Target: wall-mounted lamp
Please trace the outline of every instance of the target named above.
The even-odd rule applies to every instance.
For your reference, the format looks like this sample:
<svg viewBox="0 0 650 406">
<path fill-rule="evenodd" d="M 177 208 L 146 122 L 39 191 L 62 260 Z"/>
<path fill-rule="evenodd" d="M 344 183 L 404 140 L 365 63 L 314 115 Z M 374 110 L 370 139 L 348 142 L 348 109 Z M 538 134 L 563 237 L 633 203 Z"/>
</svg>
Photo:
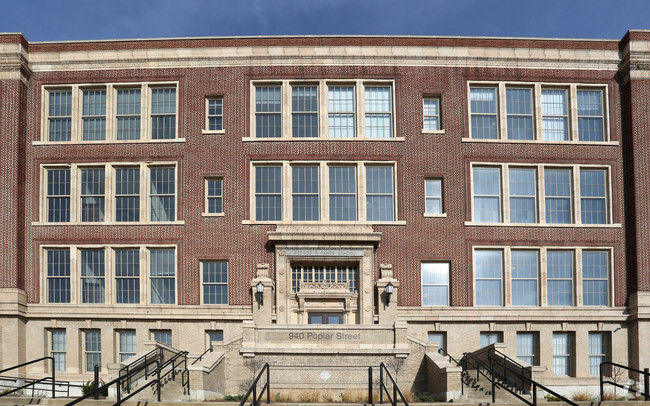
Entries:
<svg viewBox="0 0 650 406">
<path fill-rule="evenodd" d="M 261 305 L 263 306 L 263 298 L 264 286 L 262 282 L 258 282 L 258 283 L 256 286 L 256 288 L 260 304 Z"/>
<path fill-rule="evenodd" d="M 385 288 L 386 296 L 386 303 L 389 304 L 391 295 L 392 295 L 394 287 L 392 283 L 390 282 L 389 281 Z"/>
</svg>

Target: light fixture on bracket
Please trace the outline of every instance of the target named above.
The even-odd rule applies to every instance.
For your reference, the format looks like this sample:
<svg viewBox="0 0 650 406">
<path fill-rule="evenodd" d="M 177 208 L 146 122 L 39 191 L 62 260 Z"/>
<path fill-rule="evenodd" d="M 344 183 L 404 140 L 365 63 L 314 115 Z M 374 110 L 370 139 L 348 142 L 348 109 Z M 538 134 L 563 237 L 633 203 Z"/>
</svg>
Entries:
<svg viewBox="0 0 650 406">
<path fill-rule="evenodd" d="M 264 285 L 260 280 L 256 286 L 258 297 L 261 306 L 262 305 L 263 307 L 263 299 Z"/>
<path fill-rule="evenodd" d="M 385 288 L 386 296 L 386 303 L 389 304 L 391 295 L 392 295 L 394 287 L 392 283 L 390 282 L 389 281 Z"/>
</svg>

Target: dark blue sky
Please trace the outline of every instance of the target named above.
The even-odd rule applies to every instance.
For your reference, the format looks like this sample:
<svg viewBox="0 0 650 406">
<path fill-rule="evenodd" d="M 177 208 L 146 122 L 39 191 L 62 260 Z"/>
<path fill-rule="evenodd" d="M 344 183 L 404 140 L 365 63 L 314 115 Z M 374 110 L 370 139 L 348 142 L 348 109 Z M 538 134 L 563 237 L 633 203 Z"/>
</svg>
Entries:
<svg viewBox="0 0 650 406">
<path fill-rule="evenodd" d="M 166 37 L 273 35 L 421 35 L 444 36 L 498 36 L 619 39 L 630 29 L 650 29 L 650 0 L 426 0 L 210 0 L 1 0 L 0 32 L 22 32 L 29 41 L 46 41 Z"/>
</svg>

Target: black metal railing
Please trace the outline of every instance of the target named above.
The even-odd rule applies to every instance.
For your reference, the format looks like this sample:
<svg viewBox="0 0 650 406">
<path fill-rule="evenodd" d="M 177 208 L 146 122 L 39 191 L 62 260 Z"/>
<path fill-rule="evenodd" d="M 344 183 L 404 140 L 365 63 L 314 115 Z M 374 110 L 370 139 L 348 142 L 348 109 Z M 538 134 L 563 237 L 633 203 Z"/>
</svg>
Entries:
<svg viewBox="0 0 650 406">
<path fill-rule="evenodd" d="M 468 385 L 469 384 L 468 379 L 469 379 L 469 375 L 467 371 L 463 367 L 460 378 L 461 384 L 461 396 L 464 395 L 464 388 L 466 384 Z M 451 364 L 452 362 L 457 366 L 462 368 L 462 367 L 459 361 L 457 360 L 452 356 L 443 348 L 439 348 L 438 353 L 446 357 Z"/>
<path fill-rule="evenodd" d="M 240 402 L 239 406 L 244 406 L 249 397 L 252 393 L 252 406 L 259 406 L 261 402 L 260 402 L 265 392 L 266 392 L 266 403 L 270 405 L 270 367 L 268 362 L 262 368 L 254 380 L 251 386 L 246 393 Z M 266 380 L 264 385 L 260 391 L 259 398 L 257 395 L 257 385 L 264 373 L 266 371 Z"/>
<path fill-rule="evenodd" d="M 149 373 L 152 376 L 154 371 L 158 374 L 156 379 L 161 380 L 172 374 L 172 380 L 176 380 L 177 367 L 182 364 L 183 366 L 181 374 L 181 383 L 185 390 L 186 394 L 189 394 L 189 372 L 187 368 L 187 358 L 188 352 L 184 351 L 176 352 L 173 357 L 163 362 L 156 370 Z M 167 371 L 161 376 L 160 371 L 165 370 Z M 160 389 L 158 389 L 158 398 L 160 398 Z M 169 370 L 165 368 L 170 367 Z"/>
<path fill-rule="evenodd" d="M 524 393 L 530 392 L 532 377 L 532 371 L 507 355 L 491 347 L 488 351 L 488 363 L 490 364 L 494 363 L 497 367 L 495 371 L 501 378 L 504 382 L 508 383 L 508 372 L 510 372 L 510 381 L 514 383 L 515 382 L 520 385 L 520 390 Z"/>
<path fill-rule="evenodd" d="M 198 358 L 193 361 L 191 365 L 193 365 L 198 362 L 202 360 L 205 355 L 209 352 L 213 352 L 213 347 L 211 343 L 210 346 L 210 347 L 201 354 Z"/>
<path fill-rule="evenodd" d="M 650 401 L 650 369 L 646 367 L 643 371 L 623 365 L 608 361 L 601 363 L 599 367 L 600 383 L 600 400 L 604 401 L 604 385 L 609 384 L 632 392 L 644 396 L 645 401 Z M 616 368 L 638 373 L 639 375 L 643 377 L 644 385 L 644 390 L 640 391 L 632 388 L 633 387 L 623 385 L 618 382 L 610 380 L 605 380 L 606 376 L 605 370 L 607 367 Z"/>
<path fill-rule="evenodd" d="M 162 363 L 164 359 L 164 353 L 162 348 L 157 347 L 134 361 L 121 368 L 118 373 L 118 376 L 127 378 L 122 383 L 126 392 L 130 392 L 131 388 L 132 379 L 144 370 L 144 375 L 147 375 L 149 366 L 153 363 L 153 360 L 157 360 Z"/>
<path fill-rule="evenodd" d="M 380 404 L 383 404 L 383 398 L 385 393 L 392 406 L 396 406 L 398 402 L 397 396 L 398 394 L 405 406 L 409 406 L 409 404 L 392 375 L 383 362 L 381 362 L 379 368 L 379 388 Z M 368 404 L 373 404 L 373 367 L 369 367 L 368 372 Z M 384 373 L 392 385 L 392 396 L 386 384 L 388 381 L 384 379 Z"/>
<path fill-rule="evenodd" d="M 35 385 L 42 382 L 51 381 L 51 391 L 52 399 L 56 397 L 55 365 L 55 361 L 53 357 L 49 356 L 40 358 L 17 365 L 6 369 L 0 370 L 0 375 L 6 372 L 10 371 L 32 364 L 43 361 L 50 360 L 52 361 L 51 368 L 51 375 L 40 379 L 28 380 L 32 382 L 30 382 L 3 393 L 0 397 L 5 396 L 30 387 L 30 385 L 33 389 Z M 17 385 L 21 378 L 16 378 Z"/>
</svg>

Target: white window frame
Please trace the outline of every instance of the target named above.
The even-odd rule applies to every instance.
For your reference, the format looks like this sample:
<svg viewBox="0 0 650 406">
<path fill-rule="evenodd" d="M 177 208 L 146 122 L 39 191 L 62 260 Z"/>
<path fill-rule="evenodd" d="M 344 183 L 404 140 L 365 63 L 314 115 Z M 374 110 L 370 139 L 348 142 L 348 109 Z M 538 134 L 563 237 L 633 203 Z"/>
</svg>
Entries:
<svg viewBox="0 0 650 406">
<path fill-rule="evenodd" d="M 243 137 L 243 141 L 321 141 L 325 140 L 348 141 L 404 141 L 404 137 L 398 137 L 396 131 L 395 80 L 358 79 L 354 80 L 328 80 L 324 79 L 306 80 L 290 80 L 251 80 L 249 89 L 250 127 L 249 137 Z M 292 130 L 292 86 L 318 86 L 318 137 L 293 137 Z M 365 104 L 365 90 L 366 86 L 371 87 L 382 86 L 390 88 L 391 108 L 390 114 L 391 118 L 391 138 L 378 138 L 366 137 L 365 124 L 366 117 Z M 329 100 L 328 95 L 330 86 L 354 87 L 354 127 L 355 133 L 353 137 L 329 137 Z M 281 137 L 261 138 L 256 138 L 256 103 L 255 96 L 257 87 L 279 87 L 281 91 Z"/>
<path fill-rule="evenodd" d="M 63 164 L 40 164 L 40 177 L 41 181 L 40 190 L 41 197 L 40 214 L 41 221 L 32 223 L 34 225 L 85 225 L 89 224 L 96 225 L 119 225 L 152 224 L 158 225 L 169 224 L 184 224 L 184 221 L 178 220 L 179 172 L 177 162 L 138 162 L 77 163 Z M 127 168 L 137 167 L 140 171 L 140 188 L 139 192 L 140 202 L 139 222 L 116 222 L 116 213 L 115 172 L 116 168 Z M 173 221 L 151 221 L 150 168 L 173 167 L 175 179 L 175 201 L 174 213 L 176 217 Z M 101 168 L 105 170 L 104 221 L 98 222 L 82 222 L 81 206 L 81 169 Z M 51 169 L 69 169 L 71 190 L 70 199 L 70 222 L 48 222 L 48 195 L 47 172 Z"/>
<path fill-rule="evenodd" d="M 216 95 L 214 96 L 207 96 L 205 100 L 205 120 L 204 129 L 202 130 L 202 134 L 225 134 L 224 117 L 224 99 L 223 95 Z M 209 106 L 211 101 L 221 101 L 221 113 L 223 114 L 210 115 L 210 110 Z M 221 129 L 210 129 L 210 117 L 221 117 L 222 120 Z"/>
<path fill-rule="evenodd" d="M 78 304 L 87 307 L 99 307 L 116 306 L 121 307 L 149 305 L 160 306 L 176 306 L 178 302 L 179 277 L 178 250 L 177 245 L 161 244 L 135 245 L 131 244 L 113 244 L 51 245 L 39 246 L 40 271 L 40 303 L 52 305 L 52 306 Z M 174 249 L 175 273 L 174 277 L 175 289 L 174 303 L 166 304 L 151 304 L 150 264 L 149 253 L 151 249 Z M 115 250 L 127 249 L 138 250 L 139 254 L 139 270 L 140 300 L 135 303 L 117 303 L 115 264 Z M 105 298 L 104 303 L 82 303 L 81 251 L 86 249 L 104 250 L 105 266 Z M 63 250 L 70 250 L 70 302 L 64 303 L 52 303 L 48 302 L 47 269 L 47 251 L 52 249 Z"/>
<path fill-rule="evenodd" d="M 397 161 L 250 161 L 249 194 L 249 220 L 243 220 L 241 224 L 381 224 L 402 225 L 406 222 L 399 220 L 398 172 Z M 319 199 L 320 221 L 293 221 L 292 184 L 292 166 L 309 166 L 319 165 Z M 356 166 L 356 204 L 357 216 L 355 221 L 330 221 L 329 186 L 329 168 L 335 166 Z M 392 172 L 393 178 L 393 221 L 367 221 L 366 194 L 366 170 L 367 166 L 381 166 L 393 168 Z M 281 201 L 282 205 L 281 214 L 281 220 L 256 220 L 256 180 L 255 167 L 273 166 L 281 168 L 281 178 L 282 184 Z"/>
<path fill-rule="evenodd" d="M 204 178 L 204 210 L 202 214 L 204 216 L 214 216 L 219 217 L 225 215 L 224 210 L 224 181 L 223 177 L 217 176 L 208 176 Z M 221 211 L 213 213 L 209 211 L 209 198 L 221 198 Z M 209 183 L 213 181 L 217 181 L 221 182 L 221 195 L 215 195 L 213 196 L 209 195 Z"/>
<path fill-rule="evenodd" d="M 170 329 L 151 329 L 150 331 L 149 329 L 150 335 L 150 339 L 154 341 L 156 341 L 164 345 L 166 345 L 173 348 L 173 331 Z M 168 334 L 171 342 L 170 344 L 167 343 L 162 341 L 156 340 L 156 334 Z"/>
<path fill-rule="evenodd" d="M 444 192 L 445 194 L 444 186 L 444 182 L 443 177 L 431 176 L 433 177 L 425 177 L 424 182 L 424 195 L 425 199 L 424 203 L 425 209 L 423 213 L 424 217 L 448 217 L 445 209 L 446 207 L 444 203 Z M 440 198 L 440 213 L 431 213 L 427 211 L 427 200 L 432 199 L 437 199 Z M 427 182 L 440 182 L 440 196 L 431 195 L 427 195 Z"/>
<path fill-rule="evenodd" d="M 102 367 L 102 333 L 100 329 L 88 329 L 83 331 L 83 349 L 84 353 L 83 362 L 84 366 L 83 367 L 86 373 L 94 372 L 94 365 L 88 365 L 88 355 L 95 354 L 99 355 L 99 370 L 101 373 Z M 88 348 L 88 333 L 99 333 L 99 351 L 90 351 Z"/>
<path fill-rule="evenodd" d="M 575 376 L 575 335 L 573 332 L 559 331 L 554 331 L 552 337 L 552 358 L 553 362 L 551 367 L 551 371 L 554 376 Z M 567 340 L 568 352 L 564 353 L 556 352 L 555 340 L 556 336 L 566 336 Z M 557 358 L 558 362 L 561 359 L 566 359 L 567 367 L 567 374 L 556 374 L 556 368 L 555 364 Z"/>
<path fill-rule="evenodd" d="M 604 165 L 580 164 L 540 164 L 518 163 L 470 162 L 470 169 L 471 201 L 472 206 L 471 213 L 471 221 L 467 221 L 464 225 L 481 226 L 516 226 L 539 227 L 621 227 L 621 224 L 612 222 L 613 214 L 612 183 L 612 167 Z M 510 223 L 510 184 L 509 180 L 511 168 L 516 169 L 536 169 L 536 223 Z M 501 222 L 479 222 L 475 220 L 474 195 L 474 168 L 494 168 L 500 170 L 500 202 Z M 571 223 L 547 223 L 546 215 L 545 170 L 562 169 L 570 171 L 571 207 Z M 580 170 L 605 170 L 605 211 L 606 224 L 582 224 L 581 206 L 580 179 Z"/>
<path fill-rule="evenodd" d="M 41 86 L 42 101 L 41 106 L 41 139 L 32 143 L 33 145 L 48 144 L 81 144 L 114 143 L 155 143 L 184 142 L 185 138 L 180 137 L 181 133 L 178 126 L 180 110 L 179 105 L 179 82 L 173 81 L 163 82 L 128 82 L 120 83 L 47 85 Z M 151 95 L 154 88 L 176 88 L 175 113 L 175 126 L 174 139 L 152 139 L 152 132 Z M 140 89 L 141 98 L 140 125 L 140 140 L 117 140 L 117 89 Z M 83 90 L 106 90 L 106 140 L 83 141 Z M 72 96 L 71 134 L 69 141 L 49 141 L 49 92 L 71 90 Z"/>
<path fill-rule="evenodd" d="M 530 246 L 476 245 L 472 247 L 472 253 L 481 250 L 502 251 L 502 292 L 503 298 L 502 305 L 495 307 L 536 308 L 573 308 L 578 307 L 587 309 L 592 308 L 608 308 L 614 306 L 614 248 L 605 246 L 588 247 L 582 246 Z M 538 271 L 537 280 L 538 300 L 536 306 L 512 306 L 512 267 L 511 252 L 518 251 L 538 251 Z M 573 301 L 570 306 L 548 305 L 548 276 L 547 263 L 548 253 L 554 251 L 572 251 L 574 262 L 572 270 L 572 293 Z M 597 306 L 585 305 L 583 299 L 583 278 L 582 255 L 583 251 L 594 252 L 607 252 L 607 306 Z M 474 307 L 491 307 L 487 305 L 476 306 L 476 278 L 475 263 L 472 264 L 474 303 Z"/>
<path fill-rule="evenodd" d="M 68 350 L 67 351 L 68 343 L 68 337 L 66 328 L 53 328 L 47 330 L 48 338 L 48 346 L 49 352 L 48 356 L 55 358 L 53 367 L 54 371 L 59 372 L 66 372 L 68 368 L 68 360 L 67 356 Z M 63 343 L 64 349 L 57 348 L 55 352 L 54 341 L 55 333 L 63 333 Z M 58 369 L 57 355 L 62 355 L 64 365 L 62 369 Z"/>
<path fill-rule="evenodd" d="M 539 335 L 537 332 L 525 331 L 521 331 L 516 333 L 516 352 L 517 358 L 525 362 L 521 357 L 525 357 L 532 358 L 533 362 L 528 363 L 531 365 L 538 365 L 539 339 Z M 532 338 L 532 353 L 520 353 L 521 346 L 519 338 L 524 336 L 528 336 Z"/>
<path fill-rule="evenodd" d="M 447 261 L 422 261 L 421 264 L 421 273 L 420 271 L 421 281 L 420 285 L 421 289 L 421 307 L 446 307 L 450 305 L 450 301 L 451 299 L 450 295 L 451 273 L 451 263 Z M 442 265 L 446 265 L 447 277 L 447 284 L 433 283 L 427 283 L 425 284 L 423 275 L 424 271 L 424 264 Z M 447 299 L 445 304 L 424 304 L 424 286 L 446 286 L 446 297 Z"/>
<path fill-rule="evenodd" d="M 207 259 L 199 261 L 200 283 L 200 301 L 202 305 L 224 307 L 229 305 L 230 299 L 230 261 L 226 259 Z M 207 263 L 213 263 L 216 262 L 226 263 L 226 283 L 208 283 L 204 282 L 204 265 Z M 206 284 L 211 285 L 225 285 L 226 289 L 226 303 L 206 303 L 205 301 L 204 288 Z"/>
<path fill-rule="evenodd" d="M 423 115 L 422 117 L 423 121 L 422 126 L 422 134 L 444 134 L 445 131 L 442 125 L 442 118 L 441 107 L 442 103 L 440 95 L 436 95 L 424 94 L 422 98 Z M 437 103 L 438 115 L 432 115 L 426 114 L 426 109 L 425 105 L 427 101 L 436 101 Z M 438 128 L 432 129 L 426 128 L 426 117 L 433 117 L 437 118 Z"/>
<path fill-rule="evenodd" d="M 588 367 L 590 376 L 600 376 L 600 369 L 599 367 L 594 370 L 592 368 L 592 360 L 599 360 L 598 365 L 603 362 L 610 361 L 611 355 L 611 335 L 609 332 L 599 331 L 590 331 L 588 334 Z M 601 341 L 602 345 L 602 351 L 599 353 L 592 352 L 592 348 L 591 341 L 593 336 L 600 336 Z M 605 367 L 606 372 L 609 367 Z"/>
<path fill-rule="evenodd" d="M 125 358 L 125 360 L 132 357 L 137 354 L 137 349 L 138 337 L 136 329 L 119 329 L 115 331 L 116 337 L 115 341 L 116 346 L 115 353 L 116 358 L 116 362 L 122 364 L 122 354 L 131 354 L 130 357 Z M 122 352 L 121 347 L 122 333 L 133 333 L 135 344 L 133 348 L 134 352 Z"/>
<path fill-rule="evenodd" d="M 612 145 L 619 145 L 619 141 L 611 141 L 609 111 L 609 84 L 571 83 L 532 82 L 476 81 L 468 81 L 466 91 L 468 110 L 468 136 L 462 139 L 463 142 L 480 142 L 523 143 L 575 144 Z M 515 87 L 526 88 L 533 88 L 533 140 L 514 140 L 508 139 L 506 99 L 506 89 Z M 481 139 L 473 138 L 471 131 L 471 125 L 470 88 L 485 88 L 496 88 L 497 98 L 497 139 Z M 554 141 L 544 140 L 542 124 L 541 95 L 542 89 L 561 89 L 567 91 L 568 140 L 562 141 Z M 602 90 L 603 130 L 603 141 L 580 141 L 579 136 L 577 105 L 577 90 Z"/>
</svg>

